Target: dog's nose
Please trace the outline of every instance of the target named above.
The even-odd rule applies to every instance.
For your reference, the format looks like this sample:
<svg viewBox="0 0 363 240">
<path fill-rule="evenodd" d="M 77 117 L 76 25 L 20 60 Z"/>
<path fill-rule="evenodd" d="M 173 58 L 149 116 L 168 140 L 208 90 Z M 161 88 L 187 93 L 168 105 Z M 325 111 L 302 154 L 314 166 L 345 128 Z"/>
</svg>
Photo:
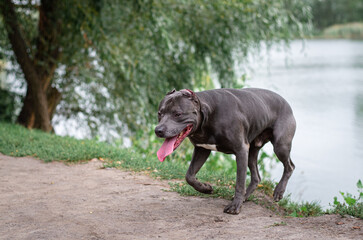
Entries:
<svg viewBox="0 0 363 240">
<path fill-rule="evenodd" d="M 166 129 L 166 127 L 162 125 L 157 125 L 159 126 L 156 126 L 155 130 L 155 134 L 159 137 L 162 137 L 160 138 L 164 137 Z"/>
</svg>

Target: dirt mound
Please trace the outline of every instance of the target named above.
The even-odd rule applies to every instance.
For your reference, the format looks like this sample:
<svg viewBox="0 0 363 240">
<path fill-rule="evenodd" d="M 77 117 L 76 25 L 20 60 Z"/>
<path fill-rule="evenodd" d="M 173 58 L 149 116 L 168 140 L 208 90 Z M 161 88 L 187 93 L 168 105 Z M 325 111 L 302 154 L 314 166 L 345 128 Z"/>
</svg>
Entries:
<svg viewBox="0 0 363 240">
<path fill-rule="evenodd" d="M 86 164 L 68 165 L 59 162 L 45 163 L 33 158 L 16 158 L 0 155 L 0 239 L 158 239 L 311 239 L 363 239 L 363 221 L 358 219 L 329 215 L 318 217 L 301 219 L 280 217 L 265 208 L 250 202 L 245 203 L 240 214 L 236 216 L 224 214 L 223 209 L 227 204 L 228 200 L 192 197 L 181 197 L 177 193 L 164 191 L 169 188 L 167 181 L 158 181 L 143 175 L 112 169 L 101 169 L 102 163 L 95 160 Z"/>
</svg>

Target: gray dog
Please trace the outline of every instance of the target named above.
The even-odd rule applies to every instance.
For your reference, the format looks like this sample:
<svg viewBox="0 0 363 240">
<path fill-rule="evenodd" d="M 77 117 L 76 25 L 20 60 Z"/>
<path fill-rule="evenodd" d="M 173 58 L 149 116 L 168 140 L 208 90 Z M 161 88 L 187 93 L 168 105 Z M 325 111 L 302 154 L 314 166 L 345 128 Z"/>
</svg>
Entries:
<svg viewBox="0 0 363 240">
<path fill-rule="evenodd" d="M 274 190 L 274 200 L 279 201 L 282 197 L 289 179 L 295 167 L 291 160 L 290 155 L 291 146 L 296 127 L 295 119 L 291 108 L 284 98 L 273 92 L 268 90 L 252 88 L 240 89 L 221 89 L 204 91 L 195 93 L 187 89 L 178 91 L 174 90 L 168 93 L 159 105 L 158 117 L 159 123 L 155 129 L 156 136 L 166 139 L 157 153 L 158 159 L 162 161 L 177 148 L 187 136 L 195 147 L 189 168 L 186 174 L 186 181 L 199 192 L 210 194 L 213 190 L 210 184 L 199 182 L 195 176 L 206 161 L 212 150 L 235 155 L 237 164 L 237 173 L 234 200 L 224 208 L 224 213 L 239 214 L 242 204 L 256 188 L 261 179 L 258 171 L 257 162 L 258 153 L 264 144 L 270 141 L 273 145 L 275 154 L 285 167 L 281 180 Z M 246 191 L 245 186 L 248 165 L 251 173 L 251 181 Z"/>
</svg>

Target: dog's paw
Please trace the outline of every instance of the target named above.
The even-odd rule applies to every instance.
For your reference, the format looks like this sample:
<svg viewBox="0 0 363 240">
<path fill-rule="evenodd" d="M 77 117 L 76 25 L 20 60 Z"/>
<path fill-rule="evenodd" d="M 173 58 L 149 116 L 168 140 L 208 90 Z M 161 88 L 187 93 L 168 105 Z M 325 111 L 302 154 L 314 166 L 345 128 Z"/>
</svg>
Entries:
<svg viewBox="0 0 363 240">
<path fill-rule="evenodd" d="M 278 186 L 277 186 L 274 191 L 273 198 L 274 196 L 274 201 L 276 202 L 280 201 L 283 197 L 283 195 L 285 191 L 285 189 L 278 188 L 280 187 Z"/>
<path fill-rule="evenodd" d="M 201 185 L 199 191 L 199 192 L 207 194 L 211 194 L 213 193 L 213 189 L 211 185 L 207 183 L 201 183 Z"/>
<path fill-rule="evenodd" d="M 232 214 L 236 215 L 239 214 L 242 206 L 242 202 L 244 201 L 236 201 L 234 200 L 224 208 L 224 213 Z"/>
</svg>

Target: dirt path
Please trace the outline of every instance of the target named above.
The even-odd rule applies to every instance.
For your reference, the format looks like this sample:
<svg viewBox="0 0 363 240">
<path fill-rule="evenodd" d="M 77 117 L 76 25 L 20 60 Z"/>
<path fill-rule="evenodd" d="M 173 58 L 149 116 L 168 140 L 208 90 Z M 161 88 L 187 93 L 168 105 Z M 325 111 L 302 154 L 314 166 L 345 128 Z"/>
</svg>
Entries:
<svg viewBox="0 0 363 240">
<path fill-rule="evenodd" d="M 344 218 L 333 215 L 302 219 L 278 217 L 268 210 L 251 202 L 244 203 L 242 213 L 236 216 L 223 214 L 223 207 L 229 202 L 222 199 L 215 199 L 192 197 L 181 197 L 177 193 L 162 191 L 169 188 L 167 182 L 155 180 L 143 175 L 112 169 L 100 169 L 101 163 L 95 160 L 88 163 L 68 166 L 62 163 L 56 162 L 46 164 L 33 158 L 16 158 L 0 155 L 0 239 L 186 239 L 330 239 L 363 239 L 363 220 Z"/>
</svg>

